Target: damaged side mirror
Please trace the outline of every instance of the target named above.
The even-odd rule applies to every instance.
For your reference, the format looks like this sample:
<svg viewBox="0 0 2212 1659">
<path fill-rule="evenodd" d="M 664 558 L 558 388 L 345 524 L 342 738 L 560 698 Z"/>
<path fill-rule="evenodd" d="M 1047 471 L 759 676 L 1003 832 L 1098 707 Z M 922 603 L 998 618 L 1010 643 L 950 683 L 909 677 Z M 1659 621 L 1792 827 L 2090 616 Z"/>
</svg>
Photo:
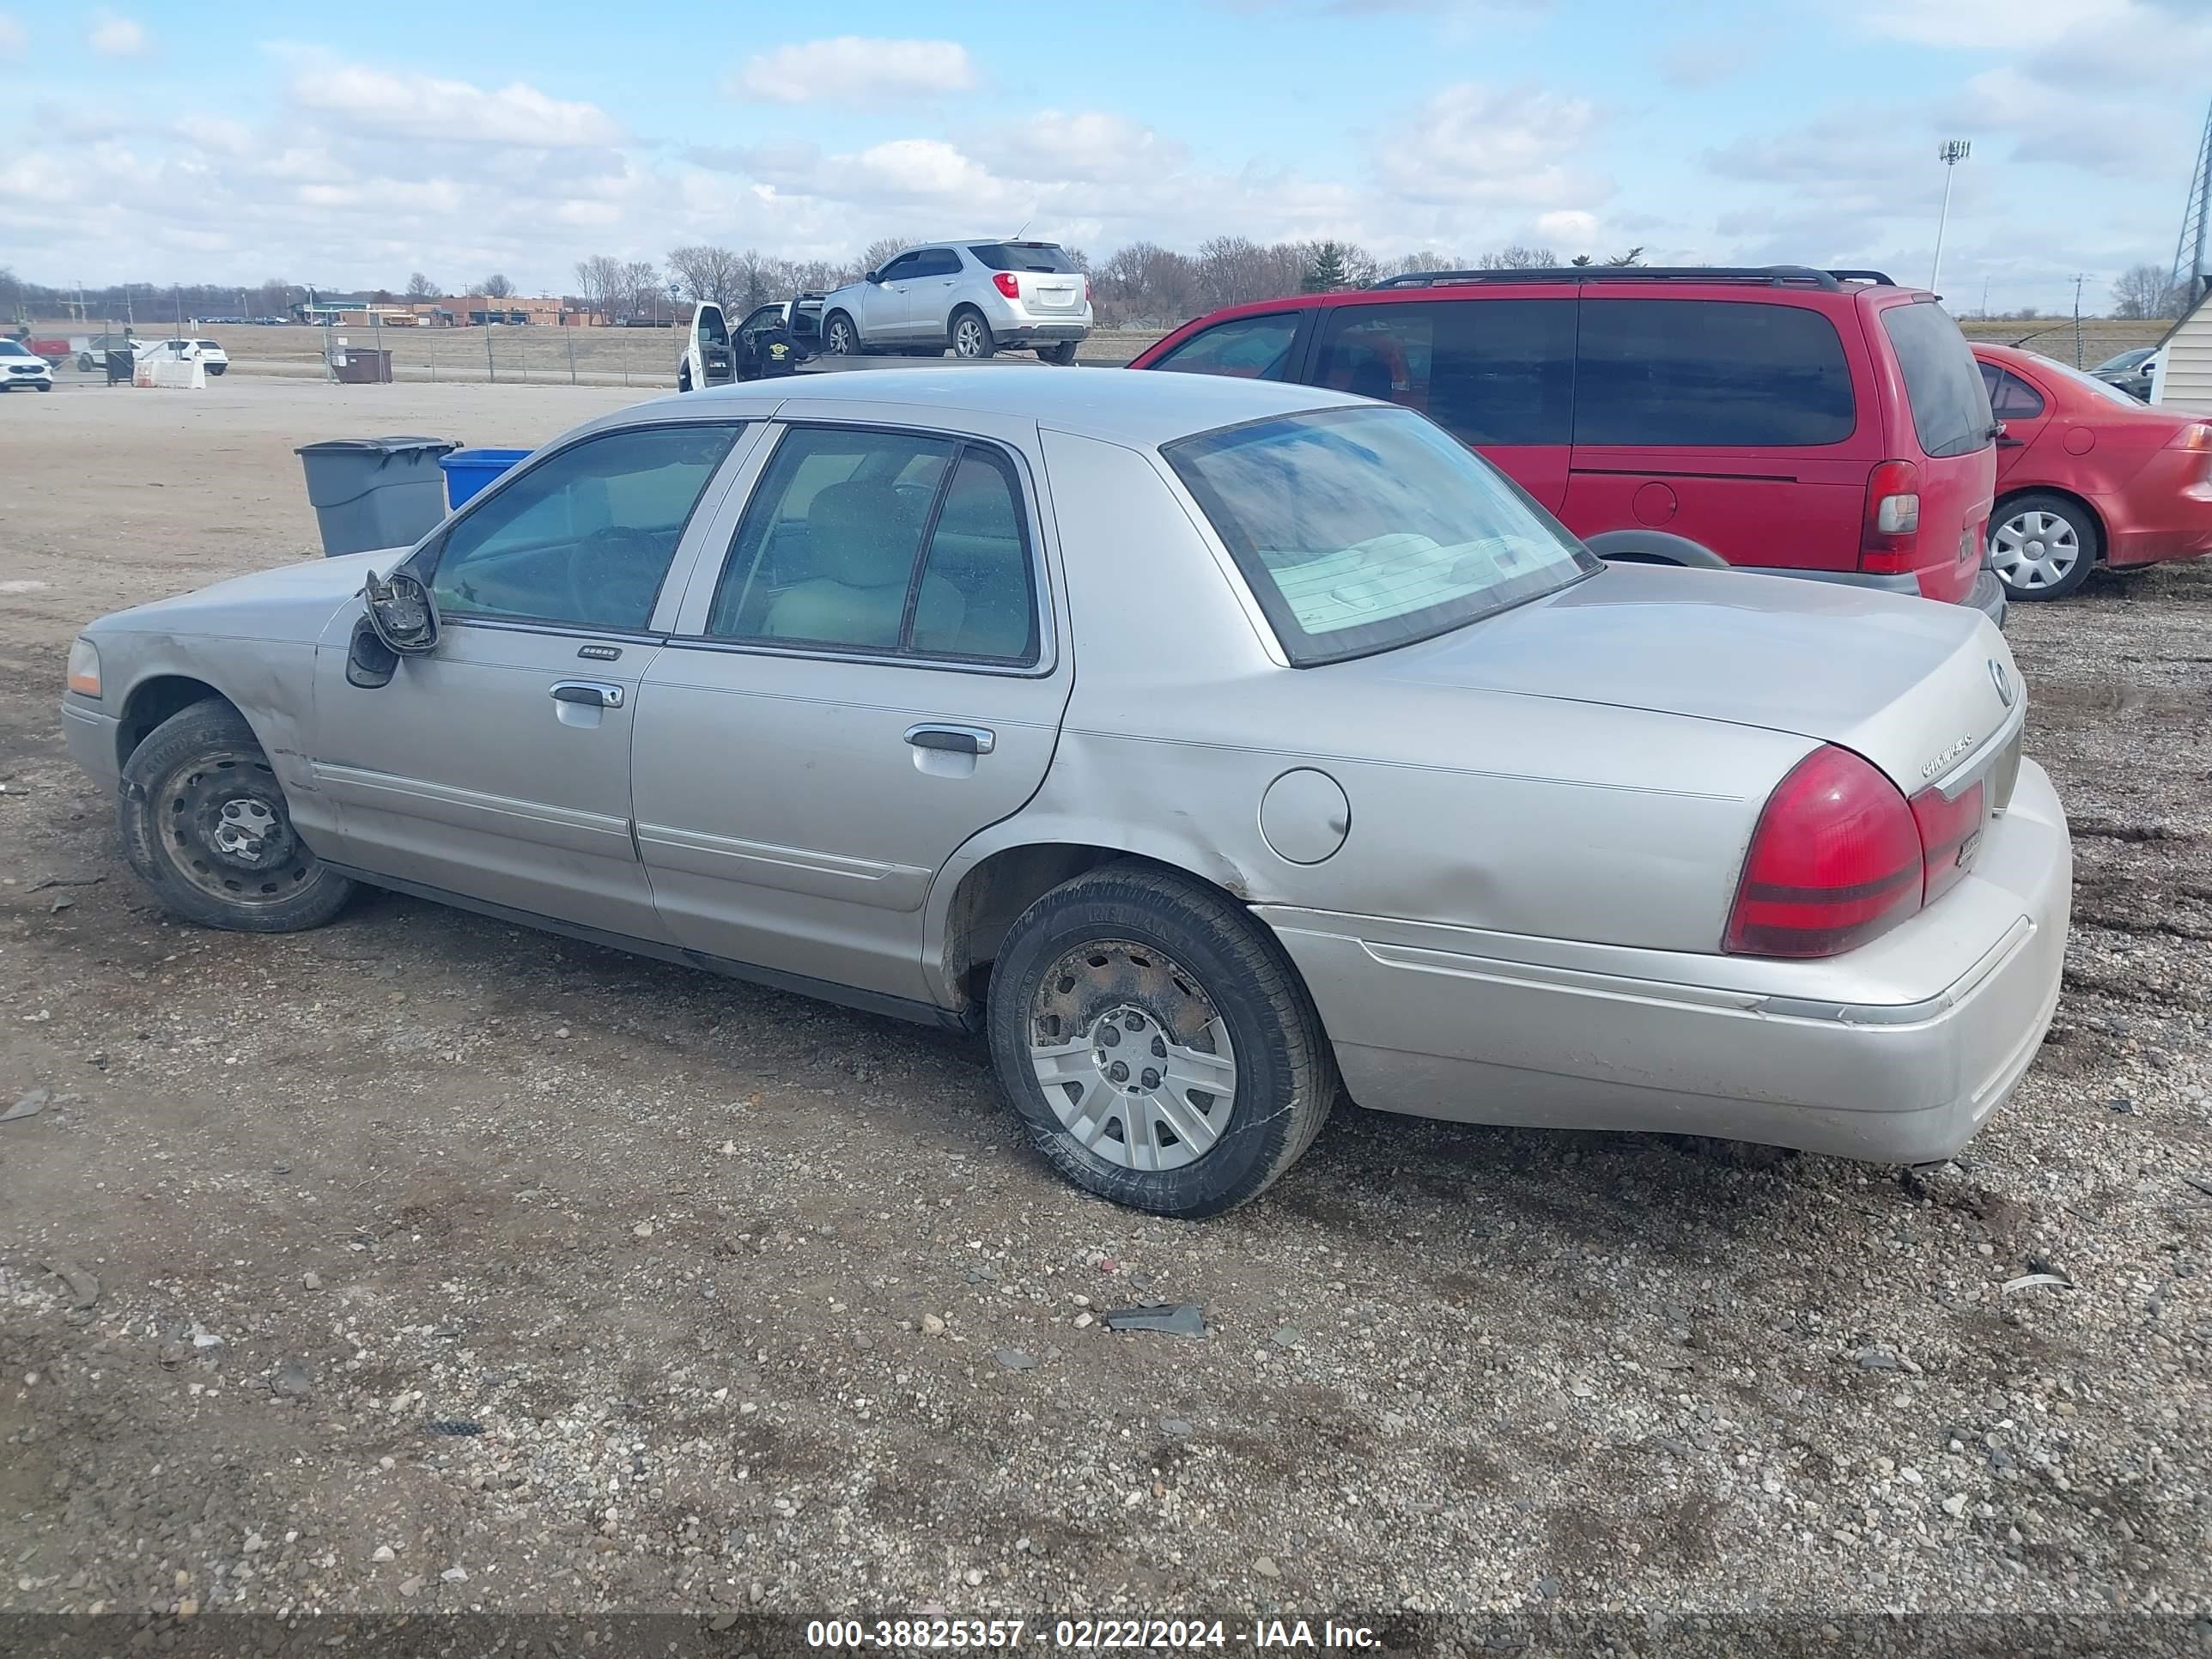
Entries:
<svg viewBox="0 0 2212 1659">
<path fill-rule="evenodd" d="M 419 579 L 404 570 L 395 570 L 388 578 L 380 579 L 371 571 L 361 595 L 365 605 L 364 615 L 356 623 L 349 647 L 347 678 L 350 684 L 368 689 L 388 684 L 402 656 L 427 654 L 435 650 L 440 638 L 440 621 L 433 596 Z"/>
</svg>

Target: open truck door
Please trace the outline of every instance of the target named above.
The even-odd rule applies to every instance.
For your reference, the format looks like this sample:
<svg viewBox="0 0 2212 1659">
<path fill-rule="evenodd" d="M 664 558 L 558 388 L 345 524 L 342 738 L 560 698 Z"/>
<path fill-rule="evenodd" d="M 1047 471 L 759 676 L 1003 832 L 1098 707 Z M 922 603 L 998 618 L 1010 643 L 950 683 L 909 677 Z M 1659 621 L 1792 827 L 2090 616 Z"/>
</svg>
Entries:
<svg viewBox="0 0 2212 1659">
<path fill-rule="evenodd" d="M 732 383 L 735 378 L 733 353 L 729 331 L 720 306 L 703 302 L 695 308 L 684 356 L 679 368 L 678 391 L 686 392 Z"/>
</svg>

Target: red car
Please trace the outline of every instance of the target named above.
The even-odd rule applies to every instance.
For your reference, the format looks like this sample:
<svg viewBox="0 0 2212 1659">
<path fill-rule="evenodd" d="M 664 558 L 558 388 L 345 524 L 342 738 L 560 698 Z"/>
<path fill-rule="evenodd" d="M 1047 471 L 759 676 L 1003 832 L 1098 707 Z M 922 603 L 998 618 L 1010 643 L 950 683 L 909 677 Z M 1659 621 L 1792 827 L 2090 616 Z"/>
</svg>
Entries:
<svg viewBox="0 0 2212 1659">
<path fill-rule="evenodd" d="M 2058 598 L 2075 591 L 2099 562 L 2115 570 L 2212 553 L 2212 424 L 2140 403 L 2118 389 L 2052 359 L 2015 348 L 1978 343 L 1973 348 L 1994 412 L 2006 429 L 1997 441 L 1997 501 L 1990 520 L 1990 562 L 2011 596 L 2028 599 Z"/>
<path fill-rule="evenodd" d="M 1188 323 L 1138 356 L 1132 368 L 1242 375 L 1333 386 L 1420 409 L 1512 477 L 1603 557 L 1649 562 L 1721 566 L 1863 585 L 1978 606 L 2001 621 L 2005 594 L 1982 556 L 1995 480 L 1994 422 L 1965 339 L 1930 293 L 1898 287 L 1878 273 L 1777 268 L 1650 268 L 1422 272 L 1358 291 L 1298 296 L 1231 307 Z"/>
</svg>

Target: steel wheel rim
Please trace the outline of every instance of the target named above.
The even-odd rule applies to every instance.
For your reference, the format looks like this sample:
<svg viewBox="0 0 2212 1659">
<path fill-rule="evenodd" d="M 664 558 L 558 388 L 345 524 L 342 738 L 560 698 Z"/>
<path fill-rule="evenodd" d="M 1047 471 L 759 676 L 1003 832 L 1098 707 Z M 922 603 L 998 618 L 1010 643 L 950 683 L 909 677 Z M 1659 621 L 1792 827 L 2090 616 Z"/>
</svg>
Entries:
<svg viewBox="0 0 2212 1659">
<path fill-rule="evenodd" d="M 981 325 L 973 317 L 963 319 L 956 326 L 954 333 L 954 348 L 956 355 L 965 357 L 981 356 L 982 344 Z"/>
<path fill-rule="evenodd" d="M 1127 941 L 1097 941 L 1081 945 L 1064 955 L 1042 977 L 1032 999 L 1028 1024 L 1029 1060 L 1048 1106 L 1062 1127 L 1091 1154 L 1120 1168 L 1147 1173 L 1175 1170 L 1198 1162 L 1217 1146 L 1234 1119 L 1237 1060 L 1226 1024 L 1188 970 L 1153 946 Z"/>
<path fill-rule="evenodd" d="M 2006 584 L 2026 592 L 2051 587 L 2073 572 L 2084 553 L 2076 527 L 2062 516 L 2044 509 L 2032 509 L 2014 514 L 1997 526 L 1991 537 L 1991 566 Z"/>
<path fill-rule="evenodd" d="M 265 759 L 222 754 L 177 769 L 163 784 L 156 801 L 155 830 L 178 876 L 204 894 L 228 903 L 252 906 L 279 903 L 300 890 L 317 872 L 316 860 L 293 830 L 281 787 Z"/>
</svg>

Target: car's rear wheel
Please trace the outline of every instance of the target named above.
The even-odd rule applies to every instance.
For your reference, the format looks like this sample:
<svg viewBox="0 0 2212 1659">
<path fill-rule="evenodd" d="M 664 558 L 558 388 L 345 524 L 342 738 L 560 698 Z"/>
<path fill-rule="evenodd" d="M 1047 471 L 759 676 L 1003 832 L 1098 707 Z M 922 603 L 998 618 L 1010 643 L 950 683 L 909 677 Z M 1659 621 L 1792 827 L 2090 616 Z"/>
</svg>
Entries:
<svg viewBox="0 0 2212 1659">
<path fill-rule="evenodd" d="M 2049 492 L 2030 492 L 2003 501 L 1991 517 L 1990 536 L 1990 564 L 2010 598 L 2032 600 L 2056 599 L 2075 592 L 2087 578 L 2096 562 L 2101 544 L 2099 527 L 2092 516 L 2075 501 Z"/>
<path fill-rule="evenodd" d="M 1015 921 L 993 970 L 987 1023 L 997 1074 L 1042 1155 L 1073 1182 L 1112 1200 L 1158 1214 L 1195 1218 L 1223 1212 L 1257 1195 L 1291 1167 L 1321 1129 L 1340 1089 L 1332 1054 L 1309 995 L 1278 944 L 1225 896 L 1169 872 L 1127 862 L 1088 872 L 1044 895 Z"/>
<path fill-rule="evenodd" d="M 990 359 L 996 352 L 996 344 L 990 325 L 980 312 L 972 307 L 962 307 L 952 313 L 949 325 L 951 348 L 955 357 L 968 360 Z"/>
<path fill-rule="evenodd" d="M 287 799 L 269 762 L 245 720 L 226 702 L 206 701 L 191 705 L 164 722 L 141 743 L 125 766 L 121 827 L 128 861 L 167 910 L 202 926 L 239 931 L 286 933 L 319 926 L 333 918 L 350 896 L 355 883 L 324 866 L 292 828 Z"/>
<path fill-rule="evenodd" d="M 1074 341 L 1066 341 L 1037 349 L 1037 355 L 1041 361 L 1061 366 L 1071 366 L 1076 362 L 1079 343 Z"/>
<path fill-rule="evenodd" d="M 828 355 L 842 356 L 858 355 L 859 339 L 854 325 L 848 316 L 841 312 L 832 313 L 824 326 L 823 332 L 824 350 Z"/>
</svg>

